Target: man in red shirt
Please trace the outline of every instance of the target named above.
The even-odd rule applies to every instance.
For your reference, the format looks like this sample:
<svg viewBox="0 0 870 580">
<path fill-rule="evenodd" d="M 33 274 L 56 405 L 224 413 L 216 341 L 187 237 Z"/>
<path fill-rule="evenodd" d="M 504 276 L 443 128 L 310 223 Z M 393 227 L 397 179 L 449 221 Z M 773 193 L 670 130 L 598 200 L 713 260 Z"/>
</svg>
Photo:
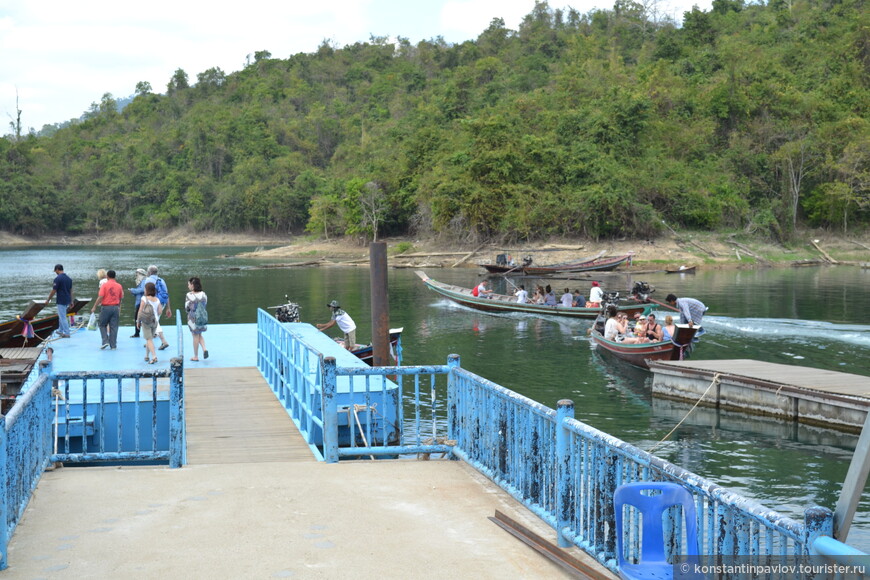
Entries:
<svg viewBox="0 0 870 580">
<path fill-rule="evenodd" d="M 101 349 L 117 349 L 117 338 L 120 315 L 120 303 L 123 296 L 123 289 L 116 279 L 116 274 L 114 270 L 107 270 L 107 281 L 100 287 L 98 298 L 91 310 L 92 314 L 98 305 L 102 307 L 99 318 L 99 324 L 102 340 Z"/>
</svg>

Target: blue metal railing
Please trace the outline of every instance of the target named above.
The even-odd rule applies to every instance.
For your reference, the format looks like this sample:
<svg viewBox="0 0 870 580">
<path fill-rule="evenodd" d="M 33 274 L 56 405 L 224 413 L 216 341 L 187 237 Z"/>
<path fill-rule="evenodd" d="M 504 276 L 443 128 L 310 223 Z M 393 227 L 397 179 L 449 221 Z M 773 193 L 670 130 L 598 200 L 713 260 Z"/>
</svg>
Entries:
<svg viewBox="0 0 870 580">
<path fill-rule="evenodd" d="M 0 414 L 0 480 L 3 486 L 0 502 L 0 570 L 7 568 L 7 549 L 8 541 L 21 517 L 43 472 L 48 465 L 52 447 L 52 418 L 50 398 L 52 388 L 49 375 L 45 372 L 40 372 L 38 378 L 26 392 L 19 396 L 13 407 L 5 417 Z M 46 367 L 48 363 L 41 363 L 40 371 Z"/>
<path fill-rule="evenodd" d="M 7 544 L 46 467 L 52 462 L 167 461 L 172 469 L 183 466 L 185 452 L 183 358 L 178 356 L 170 361 L 170 368 L 156 371 L 124 371 L 112 373 L 74 372 L 53 373 L 50 361 L 42 361 L 27 382 L 28 388 L 19 396 L 6 417 L 0 415 L 0 555 L 0 571 L 7 567 Z M 158 380 L 169 380 L 168 401 L 157 396 Z M 176 323 L 180 336 L 180 316 Z M 124 425 L 135 427 L 129 431 Z M 95 441 L 92 448 L 89 438 Z"/>
<path fill-rule="evenodd" d="M 807 509 L 803 521 L 794 520 L 574 419 L 573 403 L 563 400 L 555 411 L 459 367 L 459 358 L 452 354 L 447 365 L 424 367 L 345 367 L 295 338 L 263 311 L 260 334 L 269 347 L 289 353 L 269 352 L 260 368 L 278 395 L 299 402 L 295 408 L 312 416 L 305 420 L 322 430 L 322 451 L 317 456 L 331 463 L 343 457 L 392 456 L 413 453 L 450 453 L 470 463 L 553 527 L 561 546 L 577 545 L 615 571 L 616 567 L 613 493 L 618 485 L 634 481 L 675 481 L 690 490 L 696 499 L 702 553 L 713 556 L 801 556 L 824 552 L 839 561 L 849 561 L 861 553 L 832 539 L 833 519 L 831 510 L 819 507 Z M 370 419 L 386 398 L 390 378 L 398 382 L 400 439 L 392 445 L 383 445 L 386 425 L 352 420 L 348 409 L 360 406 Z M 685 553 L 685 540 L 678 513 L 671 513 L 667 523 L 670 556 Z M 628 559 L 637 558 L 640 546 L 640 519 L 635 517 L 626 521 Z M 336 399 L 341 378 L 350 381 L 350 405 L 339 406 Z M 348 427 L 353 435 L 339 446 L 339 429 Z M 304 369 L 295 376 L 289 376 L 286 369 Z"/>
<path fill-rule="evenodd" d="M 49 460 L 56 462 L 170 461 L 170 467 L 180 467 L 183 463 L 183 363 L 180 357 L 171 359 L 169 368 L 146 371 L 132 370 L 113 372 L 58 372 L 51 375 L 57 387 L 53 395 L 54 425 L 57 447 Z"/>
</svg>

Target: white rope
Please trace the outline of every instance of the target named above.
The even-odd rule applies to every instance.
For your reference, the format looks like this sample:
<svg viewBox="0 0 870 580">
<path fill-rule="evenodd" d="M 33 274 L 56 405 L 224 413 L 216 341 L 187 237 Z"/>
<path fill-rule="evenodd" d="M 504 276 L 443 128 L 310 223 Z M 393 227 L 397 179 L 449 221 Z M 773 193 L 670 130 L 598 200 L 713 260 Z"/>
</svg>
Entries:
<svg viewBox="0 0 870 580">
<path fill-rule="evenodd" d="M 710 391 L 713 386 L 719 384 L 721 374 L 717 373 L 710 384 L 705 391 L 692 407 L 678 423 L 673 428 L 669 433 L 648 451 L 648 453 L 652 453 L 662 445 L 676 431 L 695 409 Z"/>
<path fill-rule="evenodd" d="M 358 410 L 365 410 L 367 409 L 366 405 L 361 405 L 353 404 L 353 414 L 357 425 L 360 431 L 360 435 L 362 439 L 365 446 L 368 447 L 370 446 L 366 438 L 365 433 L 361 424 L 360 420 L 358 416 Z M 369 456 L 373 460 L 376 458 L 372 455 Z M 371 414 L 369 417 L 371 423 Z"/>
</svg>

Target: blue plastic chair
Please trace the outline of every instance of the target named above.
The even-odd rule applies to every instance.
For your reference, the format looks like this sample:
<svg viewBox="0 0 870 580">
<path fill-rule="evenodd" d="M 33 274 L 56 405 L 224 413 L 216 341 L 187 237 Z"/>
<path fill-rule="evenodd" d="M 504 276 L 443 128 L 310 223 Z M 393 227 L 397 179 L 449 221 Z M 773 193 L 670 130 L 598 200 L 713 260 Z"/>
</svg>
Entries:
<svg viewBox="0 0 870 580">
<path fill-rule="evenodd" d="M 617 557 L 620 577 L 627 579 L 673 579 L 673 565 L 667 561 L 662 514 L 674 505 L 681 506 L 685 522 L 684 528 L 687 542 L 684 548 L 687 556 L 698 556 L 697 524 L 695 504 L 692 494 L 680 485 L 666 482 L 638 482 L 620 485 L 614 492 L 614 504 L 616 520 Z M 641 553 L 638 562 L 634 564 L 626 561 L 625 557 L 624 542 L 623 505 L 635 506 L 642 515 Z"/>
</svg>

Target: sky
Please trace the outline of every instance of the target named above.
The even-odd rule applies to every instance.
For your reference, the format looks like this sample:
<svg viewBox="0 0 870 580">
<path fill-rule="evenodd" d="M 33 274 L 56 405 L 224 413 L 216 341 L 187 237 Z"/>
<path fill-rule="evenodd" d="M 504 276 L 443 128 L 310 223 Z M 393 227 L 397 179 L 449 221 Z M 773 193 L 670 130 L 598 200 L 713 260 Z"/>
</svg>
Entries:
<svg viewBox="0 0 870 580">
<path fill-rule="evenodd" d="M 175 70 L 182 68 L 194 84 L 199 73 L 217 66 L 228 74 L 242 69 L 248 56 L 265 49 L 275 58 L 286 58 L 293 54 L 314 52 L 325 39 L 338 47 L 369 40 L 370 36 L 407 37 L 412 44 L 441 36 L 450 44 L 476 38 L 497 17 L 503 18 L 508 29 L 516 30 L 523 17 L 533 10 L 534 0 L 246 0 L 240 2 L 189 0 L 151 0 L 142 3 L 119 0 L 0 0 L 0 134 L 8 134 L 19 109 L 23 131 L 77 118 L 107 92 L 118 100 L 134 93 L 138 82 L 149 81 L 154 92 L 162 93 Z M 694 5 L 709 11 L 711 0 L 657 0 L 660 10 L 680 21 L 683 13 Z M 550 0 L 551 9 L 572 7 L 583 14 L 595 8 L 611 9 L 614 0 Z"/>
</svg>

